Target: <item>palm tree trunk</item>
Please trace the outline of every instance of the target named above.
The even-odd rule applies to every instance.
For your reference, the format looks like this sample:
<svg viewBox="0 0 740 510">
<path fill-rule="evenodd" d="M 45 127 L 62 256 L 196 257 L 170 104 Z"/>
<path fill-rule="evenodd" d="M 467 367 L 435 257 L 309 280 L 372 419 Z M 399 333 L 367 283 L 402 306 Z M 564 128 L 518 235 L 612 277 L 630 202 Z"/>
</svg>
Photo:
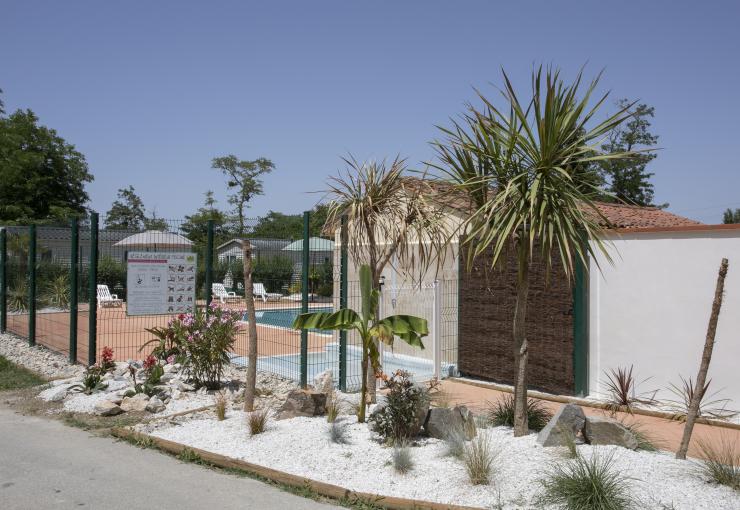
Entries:
<svg viewBox="0 0 740 510">
<path fill-rule="evenodd" d="M 514 436 L 523 436 L 528 434 L 527 399 L 527 379 L 528 345 L 526 334 L 526 318 L 529 287 L 529 250 L 526 235 L 519 239 L 517 252 L 518 258 L 518 275 L 517 296 L 513 327 L 514 353 L 515 365 L 517 370 L 514 388 Z"/>
<path fill-rule="evenodd" d="M 728 268 L 728 259 L 722 258 L 716 285 L 715 293 L 710 316 L 700 368 L 696 381 L 696 385 L 690 402 L 682 439 L 680 446 L 676 454 L 676 459 L 686 459 L 686 457 L 693 429 L 703 395 L 708 371 L 712 355 L 719 313 L 722 306 L 724 283 Z"/>
<path fill-rule="evenodd" d="M 244 411 L 249 412 L 254 411 L 254 402 L 256 386 L 257 355 L 258 351 L 255 306 L 253 291 L 252 266 L 252 254 L 251 245 L 248 240 L 242 240 L 242 246 L 246 305 L 248 325 L 248 361 L 245 385 Z"/>
</svg>

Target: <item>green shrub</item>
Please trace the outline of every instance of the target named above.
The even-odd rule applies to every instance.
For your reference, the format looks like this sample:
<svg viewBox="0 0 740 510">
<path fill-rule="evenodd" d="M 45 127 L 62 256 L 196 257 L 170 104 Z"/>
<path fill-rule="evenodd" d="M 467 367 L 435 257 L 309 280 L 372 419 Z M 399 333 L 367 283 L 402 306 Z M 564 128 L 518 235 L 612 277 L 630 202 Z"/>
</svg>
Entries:
<svg viewBox="0 0 740 510">
<path fill-rule="evenodd" d="M 397 444 L 412 438 L 417 431 L 419 416 L 419 409 L 428 403 L 428 394 L 425 388 L 415 384 L 411 379 L 411 374 L 403 370 L 398 370 L 390 377 L 385 380 L 384 387 L 389 390 L 386 396 L 386 404 L 378 411 L 373 413 L 368 420 L 370 428 L 381 436 L 385 441 Z"/>
<path fill-rule="evenodd" d="M 277 293 L 283 291 L 283 288 L 289 285 L 292 279 L 294 269 L 292 260 L 288 257 L 282 256 L 263 256 L 256 259 L 253 268 L 253 281 L 256 283 L 263 283 L 267 291 Z"/>
<path fill-rule="evenodd" d="M 125 297 L 127 281 L 127 272 L 126 265 L 109 256 L 102 256 L 98 262 L 98 279 L 97 283 L 103 285 L 107 285 L 111 293 L 122 293 L 118 297 L 122 299 Z M 116 289 L 124 289 L 121 291 Z"/>
<path fill-rule="evenodd" d="M 589 460 L 578 454 L 572 461 L 553 465 L 550 471 L 541 482 L 544 490 L 540 497 L 542 505 L 553 505 L 570 510 L 627 510 L 639 507 L 631 494 L 629 483 L 630 478 L 624 475 L 614 467 L 613 455 L 602 456 L 595 450 Z"/>
<path fill-rule="evenodd" d="M 488 403 L 488 418 L 492 425 L 514 427 L 514 394 L 507 394 L 504 398 L 494 403 Z M 552 413 L 543 406 L 540 401 L 528 398 L 527 405 L 528 429 L 538 431 L 545 427 L 552 417 Z"/>
<path fill-rule="evenodd" d="M 9 311 L 17 313 L 27 313 L 29 306 L 29 292 L 26 280 L 24 279 L 18 279 L 13 287 L 8 289 L 7 294 L 7 306 Z"/>
</svg>

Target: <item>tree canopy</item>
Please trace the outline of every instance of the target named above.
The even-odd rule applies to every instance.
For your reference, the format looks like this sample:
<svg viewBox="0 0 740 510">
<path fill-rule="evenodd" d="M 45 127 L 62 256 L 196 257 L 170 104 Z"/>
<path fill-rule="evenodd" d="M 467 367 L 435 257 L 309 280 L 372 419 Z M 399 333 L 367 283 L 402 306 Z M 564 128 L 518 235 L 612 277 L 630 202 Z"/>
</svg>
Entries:
<svg viewBox="0 0 740 510">
<path fill-rule="evenodd" d="M 262 180 L 258 177 L 274 170 L 274 164 L 268 158 L 259 158 L 252 161 L 240 160 L 234 155 L 223 156 L 212 159 L 212 168 L 221 171 L 227 178 L 227 186 L 235 192 L 229 196 L 228 202 L 235 208 L 235 214 L 237 221 L 237 233 L 241 236 L 245 231 L 245 210 L 248 206 L 249 201 L 255 196 L 263 194 Z"/>
<path fill-rule="evenodd" d="M 732 209 L 728 208 L 723 215 L 723 224 L 735 224 L 740 223 L 740 208 Z"/>
<path fill-rule="evenodd" d="M 39 119 L 30 109 L 17 111 L 6 117 L 0 104 L 0 221 L 4 223 L 60 223 L 72 217 L 86 217 L 89 198 L 84 185 L 93 180 L 84 156 L 57 134 L 55 130 L 39 124 Z"/>
<path fill-rule="evenodd" d="M 105 228 L 110 229 L 139 230 L 143 229 L 146 218 L 143 200 L 135 193 L 135 189 L 129 185 L 128 187 L 119 189 L 117 195 L 118 198 L 113 203 L 105 218 L 104 222 Z"/>
<path fill-rule="evenodd" d="M 289 239 L 299 239 L 303 237 L 303 216 L 300 214 L 286 214 L 274 211 L 270 211 L 267 215 L 261 217 L 255 227 L 249 234 L 251 237 Z M 310 236 L 315 237 L 321 236 L 323 228 L 327 218 L 328 206 L 324 204 L 318 204 L 311 212 L 309 218 L 309 232 Z"/>
</svg>

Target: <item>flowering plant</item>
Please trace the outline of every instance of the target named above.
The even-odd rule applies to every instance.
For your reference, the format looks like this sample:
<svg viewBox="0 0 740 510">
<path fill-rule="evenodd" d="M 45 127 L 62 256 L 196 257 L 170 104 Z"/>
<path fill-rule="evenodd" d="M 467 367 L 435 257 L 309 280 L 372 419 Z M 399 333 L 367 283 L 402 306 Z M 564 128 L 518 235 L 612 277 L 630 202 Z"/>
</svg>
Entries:
<svg viewBox="0 0 740 510">
<path fill-rule="evenodd" d="M 159 359 L 171 359 L 173 355 L 190 374 L 197 385 L 213 389 L 219 389 L 224 366 L 229 363 L 229 354 L 233 348 L 239 328 L 237 322 L 242 319 L 243 312 L 220 307 L 214 303 L 207 309 L 198 309 L 192 314 L 181 314 L 170 320 L 166 328 L 154 328 L 148 331 L 158 337 L 152 341 L 158 344 L 152 351 L 152 355 Z"/>
<path fill-rule="evenodd" d="M 113 360 L 114 355 L 113 354 L 113 349 L 108 346 L 104 346 L 101 353 L 100 368 L 102 371 L 106 371 L 110 369 L 115 367 L 115 364 Z"/>
</svg>

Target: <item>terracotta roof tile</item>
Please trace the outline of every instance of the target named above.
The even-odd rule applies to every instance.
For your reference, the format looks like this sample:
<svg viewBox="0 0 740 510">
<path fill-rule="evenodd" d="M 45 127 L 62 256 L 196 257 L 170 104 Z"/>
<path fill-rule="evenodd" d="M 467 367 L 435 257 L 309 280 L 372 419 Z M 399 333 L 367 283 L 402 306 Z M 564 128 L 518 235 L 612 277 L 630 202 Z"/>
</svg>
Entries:
<svg viewBox="0 0 740 510">
<path fill-rule="evenodd" d="M 644 207 L 613 203 L 596 202 L 596 206 L 615 228 L 623 229 L 656 227 L 661 228 L 698 225 L 703 223 L 687 218 L 653 207 Z M 469 210 L 471 206 L 469 199 L 450 185 L 442 181 L 429 181 L 407 176 L 405 180 L 410 188 L 431 197 L 442 206 L 462 211 Z"/>
</svg>

